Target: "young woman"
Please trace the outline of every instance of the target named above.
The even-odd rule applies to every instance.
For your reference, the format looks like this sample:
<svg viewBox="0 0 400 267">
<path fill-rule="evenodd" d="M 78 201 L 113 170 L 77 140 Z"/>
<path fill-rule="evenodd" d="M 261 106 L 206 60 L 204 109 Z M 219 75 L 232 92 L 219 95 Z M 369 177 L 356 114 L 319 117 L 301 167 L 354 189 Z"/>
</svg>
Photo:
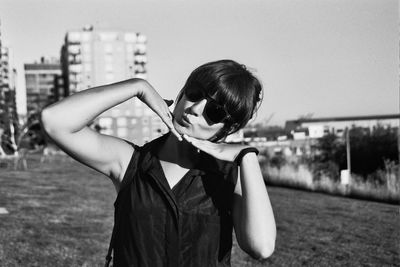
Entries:
<svg viewBox="0 0 400 267">
<path fill-rule="evenodd" d="M 115 204 L 115 222 L 111 246 L 114 252 L 114 266 L 230 266 L 233 227 L 240 247 L 254 258 L 265 259 L 271 255 L 275 247 L 276 229 L 273 212 L 257 158 L 257 149 L 239 144 L 228 144 L 221 142 L 226 136 L 244 127 L 254 114 L 261 100 L 262 88 L 260 83 L 245 66 L 230 60 L 221 60 L 202 65 L 193 71 L 178 95 L 172 114 L 168 106 L 173 101 L 165 101 L 147 81 L 140 79 L 132 79 L 79 92 L 44 109 L 41 115 L 42 125 L 48 134 L 61 149 L 80 162 L 108 176 L 114 184 L 118 194 Z M 137 97 L 153 110 L 170 129 L 169 133 L 140 147 L 125 140 L 95 132 L 86 125 L 103 112 L 133 97 Z"/>
</svg>

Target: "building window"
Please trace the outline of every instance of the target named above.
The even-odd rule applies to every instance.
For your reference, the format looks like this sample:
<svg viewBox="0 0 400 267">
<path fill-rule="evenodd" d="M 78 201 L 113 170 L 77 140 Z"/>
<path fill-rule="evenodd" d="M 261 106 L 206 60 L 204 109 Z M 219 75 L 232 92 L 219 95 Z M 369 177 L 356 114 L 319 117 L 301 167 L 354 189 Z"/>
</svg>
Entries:
<svg viewBox="0 0 400 267">
<path fill-rule="evenodd" d="M 117 131 L 117 135 L 120 137 L 126 137 L 128 133 L 128 132 L 127 128 L 118 128 Z"/>
<path fill-rule="evenodd" d="M 102 32 L 104 33 L 100 33 L 99 36 L 101 41 L 110 42 L 108 41 L 113 41 L 117 40 L 117 36 L 118 37 L 116 32 Z"/>
<path fill-rule="evenodd" d="M 107 54 L 112 54 L 113 52 L 113 48 L 112 44 L 108 43 L 107 42 L 104 46 L 104 52 Z"/>
<path fill-rule="evenodd" d="M 105 118 L 100 118 L 99 121 L 100 128 L 101 127 L 106 129 L 111 128 L 112 124 L 112 120 L 113 122 L 112 118 L 108 118 L 104 117 Z"/>
<path fill-rule="evenodd" d="M 122 117 L 123 118 L 118 118 L 117 121 L 117 125 L 120 126 L 126 126 L 127 124 L 127 119 Z"/>
<path fill-rule="evenodd" d="M 80 52 L 80 46 L 78 45 L 69 45 L 68 48 L 68 52 L 71 54 L 79 54 Z"/>
<path fill-rule="evenodd" d="M 29 74 L 27 75 L 26 76 L 26 83 L 28 84 L 32 84 L 36 83 L 36 76 L 34 75 Z"/>
<path fill-rule="evenodd" d="M 133 125 L 137 124 L 137 119 L 136 118 L 132 118 L 131 121 L 132 126 Z"/>
<path fill-rule="evenodd" d="M 148 125 L 149 123 L 149 118 L 147 117 L 143 117 L 142 120 L 142 124 L 144 125 Z"/>
<path fill-rule="evenodd" d="M 113 72 L 113 64 L 111 63 L 107 63 L 105 66 L 105 71 L 108 72 Z"/>
<path fill-rule="evenodd" d="M 126 47 L 127 54 L 129 54 L 133 55 L 134 47 L 134 45 L 132 44 L 127 44 Z"/>
<path fill-rule="evenodd" d="M 137 38 L 136 33 L 126 33 L 124 37 L 125 41 L 128 42 L 136 42 Z"/>
<path fill-rule="evenodd" d="M 82 45 L 82 49 L 84 52 L 89 53 L 91 50 L 91 45 L 88 43 L 86 43 Z"/>
<path fill-rule="evenodd" d="M 143 135 L 148 135 L 150 131 L 149 127 L 143 127 L 142 130 Z"/>
<path fill-rule="evenodd" d="M 113 56 L 109 54 L 106 54 L 104 60 L 105 58 L 105 62 L 112 62 L 113 60 Z"/>
</svg>

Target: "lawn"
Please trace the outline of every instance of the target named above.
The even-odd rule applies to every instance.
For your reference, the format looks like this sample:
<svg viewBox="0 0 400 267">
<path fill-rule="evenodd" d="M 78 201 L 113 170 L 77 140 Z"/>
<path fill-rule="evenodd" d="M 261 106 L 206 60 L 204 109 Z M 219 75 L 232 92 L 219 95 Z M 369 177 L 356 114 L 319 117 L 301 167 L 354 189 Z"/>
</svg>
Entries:
<svg viewBox="0 0 400 267">
<path fill-rule="evenodd" d="M 116 195 L 112 184 L 106 177 L 75 162 L 60 158 L 40 164 L 36 155 L 28 161 L 29 171 L 16 171 L 4 168 L 4 163 L 0 171 L 0 206 L 8 210 L 10 214 L 0 214 L 0 266 L 101 266 L 107 250 L 113 222 L 113 205 Z M 277 242 L 274 254 L 264 262 L 255 261 L 242 252 L 235 243 L 232 256 L 232 266 L 400 266 L 400 225 L 399 206 L 368 201 L 352 199 L 277 187 L 269 187 L 268 190 L 275 214 L 278 232 Z"/>
</svg>

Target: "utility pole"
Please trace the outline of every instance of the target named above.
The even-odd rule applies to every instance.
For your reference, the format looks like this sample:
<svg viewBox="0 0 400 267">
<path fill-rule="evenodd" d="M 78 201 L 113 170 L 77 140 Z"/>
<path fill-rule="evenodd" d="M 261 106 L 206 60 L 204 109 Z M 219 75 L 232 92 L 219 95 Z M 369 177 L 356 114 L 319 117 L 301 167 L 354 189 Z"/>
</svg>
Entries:
<svg viewBox="0 0 400 267">
<path fill-rule="evenodd" d="M 349 173 L 349 177 L 351 177 L 351 161 L 350 144 L 350 134 L 349 136 L 350 128 L 349 130 L 346 126 L 346 147 L 347 163 L 347 168 Z"/>
<path fill-rule="evenodd" d="M 343 170 L 342 169 L 340 174 L 341 184 L 345 186 L 345 194 L 348 194 L 349 192 L 349 185 L 351 182 L 351 166 L 350 147 L 350 135 L 349 133 L 350 131 L 348 127 L 346 127 L 345 130 L 344 136 L 346 144 L 346 149 L 347 165 L 347 169 Z"/>
</svg>

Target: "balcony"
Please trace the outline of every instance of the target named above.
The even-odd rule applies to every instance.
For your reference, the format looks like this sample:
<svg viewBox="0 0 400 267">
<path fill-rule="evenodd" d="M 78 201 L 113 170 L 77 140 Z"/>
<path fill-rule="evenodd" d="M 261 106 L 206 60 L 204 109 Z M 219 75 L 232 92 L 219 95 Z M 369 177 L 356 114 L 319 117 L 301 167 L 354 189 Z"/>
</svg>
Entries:
<svg viewBox="0 0 400 267">
<path fill-rule="evenodd" d="M 68 51 L 69 53 L 74 55 L 82 53 L 81 52 L 81 50 L 79 45 L 69 45 L 68 47 Z"/>
<path fill-rule="evenodd" d="M 146 73 L 146 69 L 145 69 L 144 65 L 135 65 L 135 74 L 142 73 Z"/>
<path fill-rule="evenodd" d="M 71 64 L 69 67 L 69 71 L 72 73 L 81 73 L 83 69 L 82 65 L 80 64 Z"/>
<path fill-rule="evenodd" d="M 147 57 L 144 55 L 136 55 L 135 57 L 135 61 L 134 59 L 135 64 L 140 64 L 147 63 Z"/>
<path fill-rule="evenodd" d="M 141 43 L 137 43 L 135 46 L 134 55 L 145 55 L 146 53 L 146 45 Z"/>
<path fill-rule="evenodd" d="M 137 36 L 137 43 L 146 43 L 147 41 L 147 37 L 145 35 L 138 33 Z"/>
</svg>

